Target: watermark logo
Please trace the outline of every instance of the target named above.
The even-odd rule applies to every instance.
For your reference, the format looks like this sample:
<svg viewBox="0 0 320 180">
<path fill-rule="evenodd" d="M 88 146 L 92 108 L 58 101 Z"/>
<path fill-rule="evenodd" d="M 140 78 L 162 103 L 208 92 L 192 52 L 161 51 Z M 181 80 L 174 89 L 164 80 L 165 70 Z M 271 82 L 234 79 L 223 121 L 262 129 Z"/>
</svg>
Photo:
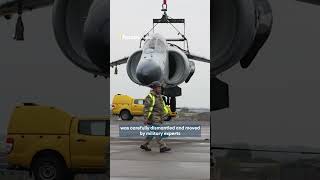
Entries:
<svg viewBox="0 0 320 180">
<path fill-rule="evenodd" d="M 120 34 L 120 39 L 123 40 L 140 40 L 143 38 L 141 36 L 135 35 Z M 146 37 L 144 38 L 146 39 L 150 39 L 150 37 L 148 36 Z"/>
</svg>

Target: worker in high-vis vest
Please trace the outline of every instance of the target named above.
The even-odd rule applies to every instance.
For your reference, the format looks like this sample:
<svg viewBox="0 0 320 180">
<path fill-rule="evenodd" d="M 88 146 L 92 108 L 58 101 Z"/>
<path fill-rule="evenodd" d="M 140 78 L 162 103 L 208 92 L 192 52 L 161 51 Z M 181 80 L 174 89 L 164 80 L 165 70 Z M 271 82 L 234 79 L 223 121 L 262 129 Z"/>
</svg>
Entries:
<svg viewBox="0 0 320 180">
<path fill-rule="evenodd" d="M 144 111 L 145 125 L 154 126 L 160 126 L 163 122 L 168 116 L 169 111 L 166 106 L 161 94 L 161 83 L 157 81 L 152 83 L 148 86 L 152 89 L 148 95 L 145 99 L 144 104 Z M 147 136 L 145 140 L 144 144 L 141 145 L 140 148 L 145 150 L 146 151 L 150 151 L 152 150 L 148 146 L 154 137 L 155 137 L 157 142 L 160 146 L 160 152 L 166 152 L 171 150 L 162 139 L 164 137 L 158 136 Z"/>
</svg>

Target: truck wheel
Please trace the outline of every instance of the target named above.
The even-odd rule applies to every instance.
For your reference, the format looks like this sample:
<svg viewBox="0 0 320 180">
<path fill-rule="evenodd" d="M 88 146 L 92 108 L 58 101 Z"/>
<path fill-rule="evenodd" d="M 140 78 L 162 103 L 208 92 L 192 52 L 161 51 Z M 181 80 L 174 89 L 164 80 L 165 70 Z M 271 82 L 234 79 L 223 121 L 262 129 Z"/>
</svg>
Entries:
<svg viewBox="0 0 320 180">
<path fill-rule="evenodd" d="M 131 114 L 128 120 L 132 120 L 133 118 L 133 116 Z"/>
<path fill-rule="evenodd" d="M 122 120 L 132 120 L 133 118 L 133 117 L 130 112 L 131 111 L 126 110 L 122 110 L 120 113 L 120 116 Z"/>
<path fill-rule="evenodd" d="M 34 162 L 32 166 L 32 170 L 35 180 L 69 180 L 70 178 L 69 173 L 63 161 L 56 157 L 56 156 L 49 155 L 45 155 L 37 158 Z"/>
</svg>

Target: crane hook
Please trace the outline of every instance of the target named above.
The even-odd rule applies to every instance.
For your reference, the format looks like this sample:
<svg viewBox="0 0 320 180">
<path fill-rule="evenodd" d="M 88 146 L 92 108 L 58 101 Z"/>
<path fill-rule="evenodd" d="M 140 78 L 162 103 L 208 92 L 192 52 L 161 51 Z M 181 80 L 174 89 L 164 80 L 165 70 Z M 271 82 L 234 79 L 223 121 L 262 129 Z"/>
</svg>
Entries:
<svg viewBox="0 0 320 180">
<path fill-rule="evenodd" d="M 163 0 L 162 8 L 161 12 L 162 11 L 166 12 L 167 10 L 167 0 Z"/>
</svg>

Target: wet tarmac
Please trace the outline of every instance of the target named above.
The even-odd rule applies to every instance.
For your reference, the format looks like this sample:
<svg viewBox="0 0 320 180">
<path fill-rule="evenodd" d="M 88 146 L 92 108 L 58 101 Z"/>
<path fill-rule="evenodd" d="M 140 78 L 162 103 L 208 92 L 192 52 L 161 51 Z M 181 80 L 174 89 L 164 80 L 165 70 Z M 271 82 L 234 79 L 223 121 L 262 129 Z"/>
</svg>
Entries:
<svg viewBox="0 0 320 180">
<path fill-rule="evenodd" d="M 208 121 L 199 121 L 195 123 L 201 124 L 201 137 L 175 137 L 165 138 L 166 143 L 173 149 L 169 152 L 163 153 L 159 153 L 159 145 L 154 142 L 150 146 L 152 150 L 151 152 L 145 152 L 138 147 L 143 143 L 143 137 L 137 137 L 131 138 L 123 137 L 119 137 L 119 125 L 126 125 L 135 122 L 142 122 L 140 118 L 133 121 L 123 121 L 116 117 L 111 119 L 111 129 L 110 133 L 111 141 L 110 147 L 111 155 L 110 154 L 111 162 L 111 180 L 126 180 L 130 179 L 137 180 L 161 180 L 165 179 L 176 180 L 203 180 L 210 179 L 210 126 Z M 194 123 L 196 122 L 181 121 L 179 123 Z M 172 122 L 169 123 L 175 123 L 173 120 Z"/>
<path fill-rule="evenodd" d="M 167 140 L 167 144 L 173 149 L 169 152 L 165 153 L 159 153 L 159 148 L 157 144 L 153 143 L 151 144 L 152 151 L 148 153 L 138 148 L 143 141 L 139 141 L 112 139 L 111 142 L 111 179 L 117 180 L 138 179 L 179 179 L 194 180 L 210 179 L 210 156 L 209 141 L 196 141 L 198 142 L 187 140 Z"/>
</svg>

